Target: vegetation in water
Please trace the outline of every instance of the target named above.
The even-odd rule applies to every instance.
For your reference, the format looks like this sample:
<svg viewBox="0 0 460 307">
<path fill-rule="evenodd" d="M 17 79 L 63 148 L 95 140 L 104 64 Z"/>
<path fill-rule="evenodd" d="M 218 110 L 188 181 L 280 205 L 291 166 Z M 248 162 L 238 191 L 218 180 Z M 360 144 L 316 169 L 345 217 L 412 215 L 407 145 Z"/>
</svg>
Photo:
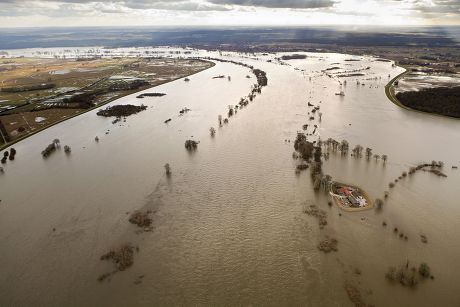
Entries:
<svg viewBox="0 0 460 307">
<path fill-rule="evenodd" d="M 187 140 L 185 143 L 185 148 L 190 151 L 196 150 L 199 143 L 197 141 L 191 140 Z"/>
<path fill-rule="evenodd" d="M 137 106 L 129 104 L 127 105 L 118 105 L 110 106 L 104 109 L 99 110 L 96 114 L 99 116 L 108 117 L 124 117 L 136 114 L 147 109 L 147 106 L 141 105 L 142 106 Z"/>
<path fill-rule="evenodd" d="M 394 283 L 398 283 L 405 287 L 410 287 L 412 288 L 417 286 L 422 279 L 434 278 L 431 273 L 430 267 L 425 263 L 421 263 L 418 267 L 410 265 L 409 260 L 405 264 L 398 267 L 390 267 L 385 275 L 388 280 Z"/>
</svg>

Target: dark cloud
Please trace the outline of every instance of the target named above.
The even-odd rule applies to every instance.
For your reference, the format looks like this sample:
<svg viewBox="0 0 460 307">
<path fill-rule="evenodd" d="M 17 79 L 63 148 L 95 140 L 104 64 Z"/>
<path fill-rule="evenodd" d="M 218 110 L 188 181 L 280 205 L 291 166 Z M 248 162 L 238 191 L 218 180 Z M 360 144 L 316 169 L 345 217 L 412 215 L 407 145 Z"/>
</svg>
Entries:
<svg viewBox="0 0 460 307">
<path fill-rule="evenodd" d="M 83 4 L 98 3 L 106 5 L 116 4 L 135 9 L 153 9 L 202 11 L 200 10 L 227 10 L 226 5 L 248 6 L 272 8 L 285 8 L 308 9 L 332 7 L 337 0 L 205 0 L 201 1 L 185 0 L 142 0 L 138 1 L 134 0 L 112 0 L 108 1 L 96 0 L 43 0 L 34 2 L 52 2 L 66 4 Z M 34 1 L 22 0 L 0 0 L 0 4 L 5 3 L 16 4 L 21 5 L 25 3 L 31 3 Z"/>
<path fill-rule="evenodd" d="M 188 11 L 224 11 L 229 9 L 224 6 L 206 2 L 199 2 L 184 0 L 164 0 L 150 1 L 146 0 L 142 1 L 128 0 L 122 0 L 118 1 L 112 1 L 122 4 L 128 8 L 135 9 L 158 9 L 165 10 Z"/>
<path fill-rule="evenodd" d="M 130 10 L 148 10 L 150 9 L 176 11 L 190 11 L 194 12 L 207 11 L 226 11 L 230 9 L 229 7 L 205 1 L 183 0 L 112 0 L 108 1 L 96 0 L 43 0 L 39 1 L 35 0 L 0 0 L 0 14 L 7 15 L 9 11 L 13 15 L 25 15 L 35 13 L 50 15 L 50 13 L 43 9 L 43 4 L 53 4 L 58 6 L 61 10 L 66 11 L 70 9 L 75 9 L 77 13 L 85 10 L 85 7 L 94 9 L 102 13 L 124 13 Z"/>
<path fill-rule="evenodd" d="M 221 4 L 245 6 L 263 7 L 270 8 L 285 8 L 308 9 L 323 8 L 332 7 L 336 1 L 330 0 L 210 0 L 208 1 L 217 4 Z"/>
<path fill-rule="evenodd" d="M 361 4 L 354 6 L 348 6 L 348 3 L 357 3 L 357 1 L 350 2 L 346 0 L 0 0 L 0 16 L 27 16 L 32 15 L 53 17 L 57 16 L 64 17 L 85 18 L 89 16 L 119 14 L 133 15 L 146 10 L 152 10 L 190 12 L 190 16 L 198 16 L 200 12 L 223 11 L 254 11 L 258 8 L 267 8 L 275 9 L 280 8 L 297 10 L 301 12 L 305 10 L 313 10 L 329 14 L 343 15 L 371 17 L 377 13 L 373 11 L 367 12 L 361 8 Z M 448 19 L 457 24 L 460 23 L 460 0 L 361 0 L 363 5 L 370 4 L 380 5 L 384 4 L 391 8 L 399 9 L 401 13 L 411 12 L 411 18 L 436 20 L 441 23 Z M 395 11 L 397 16 L 399 11 Z"/>
</svg>

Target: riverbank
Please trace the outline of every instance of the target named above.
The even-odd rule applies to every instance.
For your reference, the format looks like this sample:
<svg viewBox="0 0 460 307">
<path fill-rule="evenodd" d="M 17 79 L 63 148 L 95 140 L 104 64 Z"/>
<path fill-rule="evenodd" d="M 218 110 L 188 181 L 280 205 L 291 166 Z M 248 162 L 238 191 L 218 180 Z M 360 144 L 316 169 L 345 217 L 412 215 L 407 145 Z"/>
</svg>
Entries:
<svg viewBox="0 0 460 307">
<path fill-rule="evenodd" d="M 395 104 L 396 105 L 402 108 L 413 111 L 417 111 L 409 108 L 403 105 L 396 97 L 394 93 L 394 83 L 399 80 L 410 71 L 406 67 L 401 67 L 405 69 L 405 71 L 401 73 L 389 81 L 389 82 L 385 87 L 385 93 L 389 100 Z"/>
<path fill-rule="evenodd" d="M 0 145 L 0 151 L 8 149 L 11 146 L 31 136 L 36 134 L 65 121 L 89 112 L 101 107 L 118 99 L 143 91 L 152 89 L 164 84 L 172 82 L 183 78 L 192 76 L 210 68 L 214 67 L 217 63 L 211 61 L 205 60 L 201 60 L 201 61 L 209 63 L 209 66 L 205 68 L 191 73 L 186 75 L 180 75 L 175 78 L 167 80 L 161 80 L 157 82 L 154 86 L 150 87 L 141 87 L 135 90 L 128 91 L 120 95 L 115 96 L 108 99 L 88 109 L 84 109 L 80 112 L 76 114 L 66 117 L 44 126 L 37 129 L 37 130 L 22 136 L 18 138 L 4 144 Z M 2 119 L 0 116 L 0 120 Z"/>
</svg>

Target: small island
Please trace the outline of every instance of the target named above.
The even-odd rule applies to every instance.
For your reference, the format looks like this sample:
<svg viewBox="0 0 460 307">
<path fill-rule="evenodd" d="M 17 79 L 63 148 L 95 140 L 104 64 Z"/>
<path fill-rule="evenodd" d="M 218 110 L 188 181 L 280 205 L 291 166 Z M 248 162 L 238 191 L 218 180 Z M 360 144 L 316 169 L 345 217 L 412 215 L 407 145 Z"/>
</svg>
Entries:
<svg viewBox="0 0 460 307">
<path fill-rule="evenodd" d="M 336 204 L 342 209 L 346 211 L 360 211 L 369 209 L 373 207 L 372 202 L 368 196 L 365 191 L 355 186 L 350 185 L 337 182 L 333 182 L 330 189 L 330 194 Z"/>
<path fill-rule="evenodd" d="M 141 99 L 145 97 L 162 97 L 166 95 L 165 93 L 145 93 L 141 94 L 137 96 L 136 97 L 136 98 Z"/>
<path fill-rule="evenodd" d="M 143 105 L 139 106 L 129 104 L 127 105 L 118 105 L 110 106 L 104 109 L 99 110 L 96 114 L 99 116 L 108 117 L 124 117 L 132 115 L 138 113 L 147 109 L 147 107 Z"/>
</svg>

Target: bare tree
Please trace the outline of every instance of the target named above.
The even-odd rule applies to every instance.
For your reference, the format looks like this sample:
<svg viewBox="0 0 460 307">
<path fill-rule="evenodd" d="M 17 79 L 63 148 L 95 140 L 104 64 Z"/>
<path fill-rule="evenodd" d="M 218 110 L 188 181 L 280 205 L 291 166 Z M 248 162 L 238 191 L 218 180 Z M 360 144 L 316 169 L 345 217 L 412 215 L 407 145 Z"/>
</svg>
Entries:
<svg viewBox="0 0 460 307">
<path fill-rule="evenodd" d="M 169 163 L 167 163 L 164 165 L 165 171 L 167 176 L 170 176 L 171 174 L 171 169 Z"/>
<path fill-rule="evenodd" d="M 367 149 L 366 147 L 366 155 L 367 159 L 370 159 L 372 156 L 372 149 L 368 147 Z"/>
<path fill-rule="evenodd" d="M 219 126 L 223 127 L 222 126 L 222 115 L 218 115 L 218 120 Z"/>
<path fill-rule="evenodd" d="M 381 157 L 384 163 L 386 163 L 386 162 L 388 158 L 389 157 L 385 154 L 383 155 L 381 156 L 383 157 Z"/>
</svg>

